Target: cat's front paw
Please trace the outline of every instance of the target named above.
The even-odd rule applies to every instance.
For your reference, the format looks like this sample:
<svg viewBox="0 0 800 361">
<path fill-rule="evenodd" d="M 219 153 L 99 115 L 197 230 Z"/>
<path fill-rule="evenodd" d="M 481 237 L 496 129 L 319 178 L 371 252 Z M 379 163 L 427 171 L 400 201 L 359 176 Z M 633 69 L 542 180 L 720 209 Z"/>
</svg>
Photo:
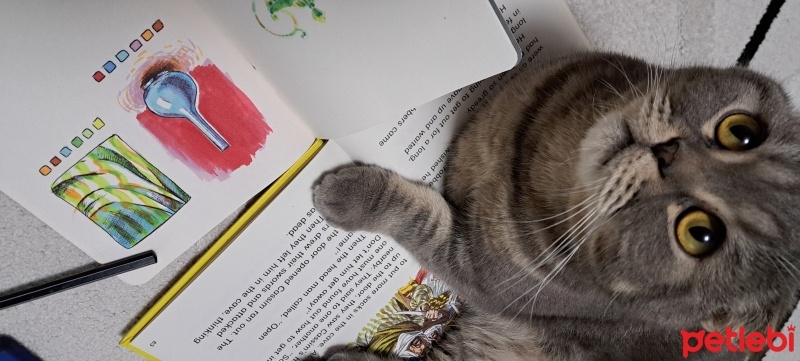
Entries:
<svg viewBox="0 0 800 361">
<path fill-rule="evenodd" d="M 319 211 L 329 224 L 347 231 L 362 230 L 375 231 L 375 223 L 383 209 L 382 203 L 386 201 L 383 196 L 386 192 L 393 174 L 389 171 L 375 166 L 358 165 L 344 167 L 325 174 L 318 180 L 313 190 L 313 200 L 315 208 Z"/>
</svg>

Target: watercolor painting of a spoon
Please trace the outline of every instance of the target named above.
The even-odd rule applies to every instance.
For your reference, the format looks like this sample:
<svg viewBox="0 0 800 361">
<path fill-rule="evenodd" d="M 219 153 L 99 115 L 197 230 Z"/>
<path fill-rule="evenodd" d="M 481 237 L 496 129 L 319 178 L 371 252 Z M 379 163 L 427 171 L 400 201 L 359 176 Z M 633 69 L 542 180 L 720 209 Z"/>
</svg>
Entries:
<svg viewBox="0 0 800 361">
<path fill-rule="evenodd" d="M 196 82 L 189 74 L 179 71 L 164 71 L 159 73 L 145 84 L 143 88 L 144 92 L 143 96 L 145 104 L 150 111 L 159 116 L 167 118 L 183 118 L 188 120 L 198 128 L 219 150 L 223 151 L 229 147 L 229 143 L 223 138 L 213 126 L 206 121 L 197 108 L 198 94 L 198 86 Z"/>
</svg>

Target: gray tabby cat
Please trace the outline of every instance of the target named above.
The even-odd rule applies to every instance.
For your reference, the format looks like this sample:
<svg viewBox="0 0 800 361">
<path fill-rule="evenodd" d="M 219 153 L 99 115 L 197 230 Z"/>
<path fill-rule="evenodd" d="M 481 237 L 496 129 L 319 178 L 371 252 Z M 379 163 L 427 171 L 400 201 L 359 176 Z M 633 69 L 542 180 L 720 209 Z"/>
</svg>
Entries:
<svg viewBox="0 0 800 361">
<path fill-rule="evenodd" d="M 718 69 L 703 67 L 665 69 L 620 55 L 589 53 L 554 62 L 513 81 L 467 125 L 450 149 L 444 197 L 431 188 L 372 165 L 347 166 L 324 175 L 314 188 L 314 204 L 330 223 L 347 230 L 366 230 L 391 236 L 433 273 L 445 280 L 470 306 L 442 342 L 427 355 L 428 360 L 683 360 L 681 330 L 724 330 L 725 326 L 763 332 L 768 325 L 779 330 L 797 303 L 800 280 L 800 119 L 782 88 L 772 80 L 743 68 Z M 721 353 L 703 351 L 690 354 L 689 359 L 754 359 L 763 353 L 729 352 L 724 346 Z M 375 360 L 383 357 L 357 352 L 335 354 L 333 360 Z"/>
</svg>

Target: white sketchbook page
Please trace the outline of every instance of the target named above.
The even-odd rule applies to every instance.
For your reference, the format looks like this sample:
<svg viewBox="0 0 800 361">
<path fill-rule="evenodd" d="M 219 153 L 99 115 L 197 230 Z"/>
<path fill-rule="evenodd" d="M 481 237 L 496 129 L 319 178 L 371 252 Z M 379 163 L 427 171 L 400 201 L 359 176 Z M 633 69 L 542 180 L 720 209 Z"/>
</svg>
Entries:
<svg viewBox="0 0 800 361">
<path fill-rule="evenodd" d="M 268 78 L 320 138 L 330 139 L 360 131 L 452 90 L 508 69 L 518 62 L 518 51 L 490 2 L 485 0 L 404 1 L 400 2 L 343 0 L 316 3 L 316 10 L 324 11 L 324 22 L 314 21 L 310 7 L 291 7 L 276 13 L 277 20 L 271 19 L 264 0 L 213 1 L 202 1 L 211 17 L 216 17 L 257 69 Z M 272 33 L 288 34 L 292 36 L 277 36 Z"/>
<path fill-rule="evenodd" d="M 301 156 L 314 139 L 310 131 L 238 53 L 203 14 L 184 2 L 109 2 L 97 0 L 76 2 L 26 1 L 5 4 L 0 16 L 0 44 L 5 44 L 0 63 L 0 82 L 7 84 L 0 89 L 0 122 L 5 136 L 0 145 L 0 160 L 5 170 L 0 176 L 1 189 L 96 260 L 103 263 L 152 249 L 158 254 L 158 264 L 120 276 L 126 282 L 136 284 L 145 282 L 232 212 L 276 178 Z M 174 192 L 161 192 L 154 184 L 128 173 L 89 190 L 71 187 L 66 193 L 102 195 L 93 211 L 139 202 L 142 198 L 122 199 L 114 182 L 126 177 L 123 185 L 159 191 L 172 199 L 178 210 L 165 221 L 155 221 L 147 227 L 154 230 L 129 249 L 51 189 L 56 181 L 83 158 L 115 135 L 191 197 L 188 201 Z M 231 144 L 222 155 L 187 119 L 159 118 L 141 106 L 143 99 L 139 93 L 139 108 L 132 106 L 124 95 L 131 85 L 141 91 L 133 77 L 157 59 L 181 59 L 176 67 L 191 73 L 199 87 L 198 108 Z M 164 130 L 158 127 L 185 123 L 184 128 Z M 121 62 L 116 56 L 125 49 L 129 57 Z M 52 172 L 45 176 L 39 172 L 42 166 L 49 166 Z M 110 73 L 102 67 L 109 61 L 115 67 Z M 246 133 L 231 128 L 246 123 Z M 129 46 L 134 40 L 141 44 L 136 52 Z M 97 130 L 95 118 L 100 118 L 104 124 Z M 105 77 L 98 82 L 94 77 L 96 71 Z M 122 172 L 120 162 L 110 168 Z M 97 218 L 102 221 L 112 218 L 108 214 Z M 150 31 L 147 42 L 141 33 Z M 120 237 L 125 241 L 132 239 L 129 235 Z"/>
<path fill-rule="evenodd" d="M 298 176 L 237 238 L 225 251 L 221 254 L 132 341 L 133 345 L 162 360 L 288 360 L 333 346 L 354 342 L 362 329 L 393 296 L 397 290 L 417 274 L 419 267 L 393 240 L 366 233 L 347 233 L 330 227 L 314 209 L 309 188 L 322 172 L 352 160 L 333 143 L 328 143 Z"/>
<path fill-rule="evenodd" d="M 513 69 L 450 93 L 425 104 L 412 108 L 394 119 L 357 134 L 336 139 L 337 144 L 356 160 L 368 163 L 374 163 L 394 170 L 406 177 L 420 180 L 440 189 L 444 163 L 450 142 L 459 128 L 485 100 L 493 95 L 507 82 L 519 73 L 535 71 L 537 63 L 589 48 L 588 43 L 573 16 L 563 0 L 497 0 L 497 6 L 523 52 L 521 63 Z"/>
</svg>

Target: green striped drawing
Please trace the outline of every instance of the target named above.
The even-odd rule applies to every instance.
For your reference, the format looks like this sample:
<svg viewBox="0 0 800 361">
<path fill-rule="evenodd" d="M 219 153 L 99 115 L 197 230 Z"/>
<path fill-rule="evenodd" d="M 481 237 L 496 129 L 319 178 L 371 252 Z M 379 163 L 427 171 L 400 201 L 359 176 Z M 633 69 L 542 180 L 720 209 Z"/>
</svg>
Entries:
<svg viewBox="0 0 800 361">
<path fill-rule="evenodd" d="M 64 173 L 52 184 L 51 189 L 54 194 L 68 203 L 104 230 L 118 243 L 126 248 L 132 248 L 163 224 L 188 202 L 191 197 L 159 170 L 126 144 L 118 135 L 113 135 L 98 146 Z"/>
</svg>

